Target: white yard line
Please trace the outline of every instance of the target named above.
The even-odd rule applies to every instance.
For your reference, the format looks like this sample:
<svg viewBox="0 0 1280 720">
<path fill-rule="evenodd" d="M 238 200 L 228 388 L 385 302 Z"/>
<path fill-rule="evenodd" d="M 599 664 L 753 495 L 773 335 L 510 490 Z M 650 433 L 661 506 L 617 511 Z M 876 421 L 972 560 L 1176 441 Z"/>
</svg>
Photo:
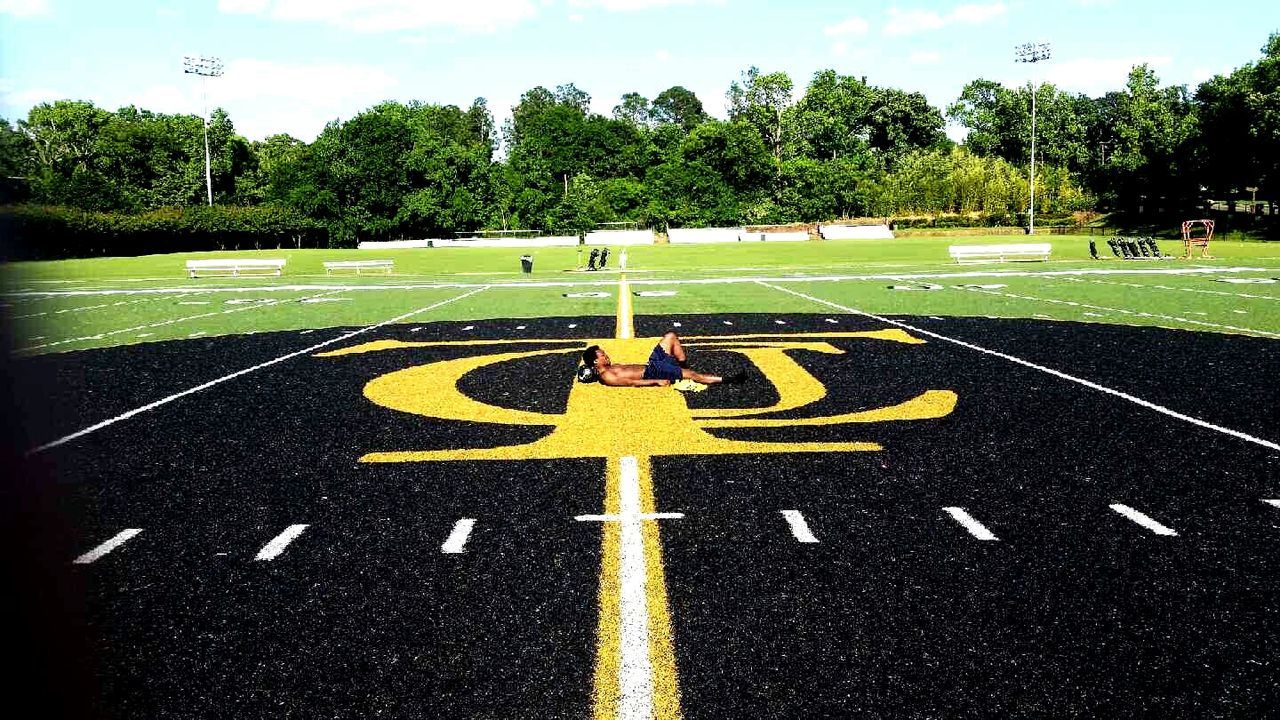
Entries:
<svg viewBox="0 0 1280 720">
<path fill-rule="evenodd" d="M 804 277 L 747 277 L 668 279 L 629 279 L 628 283 L 633 286 L 662 285 L 713 285 L 764 282 L 820 282 L 902 280 L 947 280 L 976 278 L 1173 275 L 1206 275 L 1248 272 L 1276 272 L 1274 268 L 1242 267 L 1186 267 L 1170 269 L 1086 269 L 1043 271 L 975 271 L 905 274 L 875 274 L 819 275 Z M 526 289 L 588 287 L 616 287 L 616 281 L 550 281 L 485 284 L 456 282 L 390 285 L 307 284 L 249 287 L 202 288 L 200 292 L 274 292 L 283 291 L 306 292 L 321 290 L 361 291 L 459 289 L 489 288 L 494 289 Z M 192 291 L 190 287 L 45 291 L 28 290 L 7 294 L 7 299 L 34 296 L 110 295 L 158 294 Z"/>
<path fill-rule="evenodd" d="M 642 530 L 640 492 L 636 457 L 623 457 L 620 461 L 620 513 L 623 517 L 620 523 L 620 560 L 619 567 L 621 648 L 619 717 L 624 718 L 650 718 L 653 710 L 653 673 L 650 654 L 649 629 L 649 613 L 646 588 L 647 575 Z"/>
<path fill-rule="evenodd" d="M 965 510 L 959 507 L 946 507 L 942 509 L 946 512 L 970 533 L 973 537 L 983 541 L 998 541 L 998 537 L 974 518 Z"/>
<path fill-rule="evenodd" d="M 1087 280 L 1078 278 L 1060 278 L 1060 280 L 1077 283 L 1089 283 L 1139 289 L 1156 289 L 1168 291 L 1175 291 L 1251 299 L 1257 299 L 1275 301 L 1280 301 L 1280 296 L 1272 296 L 1209 290 L 1198 288 L 1182 288 L 1163 285 L 1151 285 L 1140 283 L 1125 283 L 1091 279 Z"/>
<path fill-rule="evenodd" d="M 589 522 L 615 522 L 619 524 L 618 608 L 620 644 L 618 718 L 629 720 L 649 720 L 654 714 L 654 676 L 650 644 L 650 610 L 648 606 L 647 569 L 642 527 L 644 521 L 683 518 L 682 513 L 644 513 L 642 509 L 638 462 L 635 456 L 625 456 L 619 459 L 619 511 L 617 515 L 579 515 L 575 520 Z"/>
<path fill-rule="evenodd" d="M 222 310 L 171 319 L 82 337 L 66 339 L 33 345 L 15 350 L 14 354 L 28 353 L 38 350 L 68 344 L 93 340 L 100 340 L 112 336 L 172 325 L 187 321 L 275 306 L 292 300 L 292 298 L 284 298 L 226 310 Z M 322 297 L 335 294 L 342 291 L 333 291 L 309 297 Z"/>
<path fill-rule="evenodd" d="M 270 561 L 279 556 L 288 546 L 294 540 L 308 528 L 308 524 L 296 524 L 288 527 L 260 550 L 254 559 L 258 561 Z"/>
<path fill-rule="evenodd" d="M 116 549 L 132 538 L 141 533 L 143 529 L 126 529 L 111 538 L 92 550 L 80 556 L 74 560 L 74 564 L 88 564 L 92 563 Z"/>
<path fill-rule="evenodd" d="M 1108 506 L 1114 511 L 1135 523 L 1149 530 L 1156 535 L 1167 536 L 1176 536 L 1177 532 L 1158 522 L 1146 515 L 1126 505 L 1120 504 L 1113 504 Z"/>
<path fill-rule="evenodd" d="M 442 545 L 441 552 L 445 554 L 460 554 L 464 552 L 465 545 L 474 526 L 476 520 L 469 518 L 462 518 L 456 522 L 450 534 L 446 540 Z"/>
<path fill-rule="evenodd" d="M 1267 331 L 1209 322 L 1178 316 L 1136 311 L 1126 309 L 1094 305 L 1076 301 L 1071 301 L 974 288 L 959 288 L 972 292 L 996 296 L 1095 310 L 1118 313 L 1138 317 L 1160 319 L 1223 330 L 1274 338 L 1280 338 L 1280 334 Z"/>
<path fill-rule="evenodd" d="M 155 302 L 170 301 L 176 300 L 196 294 L 188 292 L 172 296 L 158 297 L 149 297 L 137 299 L 103 303 L 94 305 L 57 309 L 23 315 L 12 316 L 13 320 L 25 319 L 50 315 L 58 315 L 88 311 L 92 310 Z M 55 297 L 40 297 L 26 298 L 25 301 L 34 301 L 56 299 Z M 198 304 L 208 304 L 208 302 L 202 302 Z M 185 302 L 180 304 L 194 304 Z"/>
<path fill-rule="evenodd" d="M 781 513 L 789 524 L 792 533 L 795 539 L 801 543 L 813 543 L 815 544 L 819 542 L 814 536 L 808 526 L 802 514 L 799 510 L 782 510 Z"/>
<path fill-rule="evenodd" d="M 1280 444 L 1196 418 L 1118 390 L 1007 354 L 933 332 L 905 323 L 869 313 L 779 286 L 760 282 L 764 286 L 842 311 L 869 318 L 928 337 L 953 344 L 1045 373 L 1130 402 L 1140 406 L 1199 427 L 1227 435 L 1276 451 L 1280 451 Z"/>
<path fill-rule="evenodd" d="M 433 304 L 345 334 L 311 346 L 235 372 L 190 388 L 100 422 L 73 433 L 27 451 L 28 456 L 47 450 L 145 412 L 152 410 L 181 398 L 248 374 L 300 356 L 310 354 L 320 349 L 380 328 L 430 311 L 476 294 L 486 289 L 482 287 Z"/>
</svg>

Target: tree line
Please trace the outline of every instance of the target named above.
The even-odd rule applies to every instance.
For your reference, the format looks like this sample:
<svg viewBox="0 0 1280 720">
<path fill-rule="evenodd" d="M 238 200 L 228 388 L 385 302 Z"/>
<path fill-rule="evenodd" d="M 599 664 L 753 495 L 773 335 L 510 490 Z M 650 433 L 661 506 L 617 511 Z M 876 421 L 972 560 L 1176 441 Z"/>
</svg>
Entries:
<svg viewBox="0 0 1280 720">
<path fill-rule="evenodd" d="M 289 241 L 351 245 L 360 240 L 452 236 L 457 232 L 511 228 L 573 234 L 606 222 L 628 221 L 659 228 L 828 221 L 839 218 L 962 215 L 975 224 L 1022 225 L 1028 204 L 1031 86 L 1011 88 L 986 79 L 973 80 L 948 108 L 932 107 L 921 93 L 883 87 L 829 69 L 816 72 L 797 100 L 791 77 L 751 67 L 727 91 L 728 119 L 713 119 L 693 92 L 676 85 L 652 99 L 628 92 L 608 116 L 591 112 L 591 96 L 572 84 L 527 90 L 500 129 L 483 98 L 464 108 L 418 102 L 383 102 L 344 122 L 332 121 L 310 144 L 281 133 L 255 142 L 238 135 L 226 111 L 214 110 L 208 126 L 215 203 L 237 219 L 211 222 L 207 211 L 172 227 L 242 228 L 244 241 Z M 1042 84 L 1037 88 L 1037 211 L 1054 217 L 1090 210 L 1136 215 L 1200 209 L 1206 197 L 1235 198 L 1248 186 L 1271 199 L 1280 175 L 1280 33 L 1263 46 L 1260 59 L 1196 87 L 1164 86 L 1149 65 L 1134 67 L 1124 88 L 1095 98 Z M 0 120 L 0 169 L 6 195 L 25 199 L 30 206 L 4 213 L 24 228 L 55 228 L 65 215 L 69 227 L 135 238 L 139 216 L 172 218 L 162 210 L 202 205 L 205 200 L 203 119 L 126 107 L 112 112 L 82 101 L 65 100 L 38 105 L 14 125 Z M 946 119 L 965 127 L 969 136 L 958 146 L 943 133 Z M 148 224 L 147 246 L 168 221 Z"/>
</svg>

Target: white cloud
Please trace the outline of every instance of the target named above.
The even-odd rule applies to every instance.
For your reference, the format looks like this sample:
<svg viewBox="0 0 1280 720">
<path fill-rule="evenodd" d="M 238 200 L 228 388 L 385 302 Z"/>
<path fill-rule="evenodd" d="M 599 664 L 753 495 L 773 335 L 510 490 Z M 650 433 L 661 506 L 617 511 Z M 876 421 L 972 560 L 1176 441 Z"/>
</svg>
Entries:
<svg viewBox="0 0 1280 720">
<path fill-rule="evenodd" d="M 331 119 L 348 119 L 356 113 L 381 101 L 393 98 L 399 82 L 380 67 L 321 63 L 313 64 L 289 63 L 247 59 L 228 61 L 224 77 L 207 81 L 209 108 L 221 107 L 227 110 L 239 133 L 251 139 L 261 139 L 271 134 L 285 132 L 310 142 Z M 129 104 L 157 112 L 180 114 L 199 114 L 202 110 L 200 82 L 158 84 L 131 91 L 127 95 L 94 98 L 100 107 L 113 108 Z"/>
<path fill-rule="evenodd" d="M 41 103 L 50 102 L 67 98 L 67 94 L 54 89 L 41 87 L 22 89 L 16 89 L 10 81 L 0 81 L 0 105 L 15 110 L 14 116 L 8 119 L 15 120 L 25 118 L 29 109 Z"/>
<path fill-rule="evenodd" d="M 668 62 L 671 58 L 671 54 L 668 50 L 664 49 L 660 49 L 656 51 L 655 56 L 656 59 L 661 62 Z"/>
<path fill-rule="evenodd" d="M 226 106 L 240 132 L 251 138 L 258 138 L 287 128 L 308 140 L 318 134 L 325 122 L 392 97 L 399 81 L 380 67 L 340 64 L 294 64 L 257 60 L 229 61 L 225 77 L 210 84 L 210 101 Z"/>
<path fill-rule="evenodd" d="M 572 22 L 576 23 L 580 23 L 585 20 L 585 16 L 580 13 L 573 13 L 568 16 L 568 19 Z"/>
<path fill-rule="evenodd" d="M 1229 75 L 1233 69 L 1217 70 L 1213 70 L 1203 67 L 1196 67 L 1190 74 L 1191 85 L 1197 86 L 1213 78 L 1218 75 Z"/>
<path fill-rule="evenodd" d="M 1007 15 L 1008 7 L 1002 2 L 985 4 L 965 4 L 957 6 L 945 15 L 933 10 L 900 10 L 894 7 L 888 10 L 889 19 L 883 31 L 886 36 L 903 36 L 941 29 L 949 25 L 957 24 L 974 26 L 984 24 Z"/>
<path fill-rule="evenodd" d="M 490 31 L 517 24 L 534 16 L 538 5 L 532 0 L 469 0 L 465 2 L 432 2 L 421 0 L 219 0 L 219 9 L 225 13 L 260 15 L 283 21 L 318 22 L 356 31 L 375 32 L 402 30 L 415 30 L 430 27 L 449 27 L 477 31 Z"/>
<path fill-rule="evenodd" d="M 843 57 L 848 53 L 849 49 L 848 43 L 841 41 L 837 41 L 832 44 L 831 49 L 832 54 L 838 57 Z"/>
<path fill-rule="evenodd" d="M 218 5 L 219 12 L 238 14 L 260 14 L 265 12 L 270 6 L 270 0 L 219 0 Z"/>
<path fill-rule="evenodd" d="M 940 53 L 933 51 L 919 51 L 912 53 L 909 57 L 909 63 L 916 65 L 924 65 L 937 64 L 941 59 Z"/>
<path fill-rule="evenodd" d="M 842 22 L 829 26 L 824 29 L 824 34 L 830 37 L 850 35 L 865 35 L 869 30 L 869 25 L 867 21 L 860 17 L 852 17 Z"/>
<path fill-rule="evenodd" d="M 977 4 L 960 5 L 952 11 L 950 18 L 955 22 L 964 24 L 977 25 L 985 23 L 1005 15 L 1008 8 L 1001 2 L 983 5 Z"/>
<path fill-rule="evenodd" d="M 622 12 L 639 11 L 679 5 L 714 4 L 724 4 L 725 0 L 569 0 L 569 4 L 574 7 L 588 8 L 597 7 L 609 11 Z"/>
<path fill-rule="evenodd" d="M 20 18 L 28 18 L 49 15 L 51 10 L 48 0 L 0 0 L 0 14 L 11 15 Z"/>
<path fill-rule="evenodd" d="M 920 10 L 902 11 L 892 7 L 888 12 L 889 20 L 883 30 L 884 34 L 890 36 L 903 36 L 931 30 L 939 29 L 945 26 L 945 20 L 937 12 Z"/>
<path fill-rule="evenodd" d="M 1132 56 L 1113 58 L 1078 58 L 1062 62 L 1050 61 L 1036 66 L 1043 71 L 1038 76 L 1039 80 L 1051 83 L 1063 90 L 1080 92 L 1093 96 L 1101 95 L 1110 91 L 1123 89 L 1132 68 L 1141 64 L 1146 64 L 1157 70 L 1172 65 L 1172 58 L 1168 56 Z M 1025 84 L 1028 75 L 1012 85 Z"/>
</svg>

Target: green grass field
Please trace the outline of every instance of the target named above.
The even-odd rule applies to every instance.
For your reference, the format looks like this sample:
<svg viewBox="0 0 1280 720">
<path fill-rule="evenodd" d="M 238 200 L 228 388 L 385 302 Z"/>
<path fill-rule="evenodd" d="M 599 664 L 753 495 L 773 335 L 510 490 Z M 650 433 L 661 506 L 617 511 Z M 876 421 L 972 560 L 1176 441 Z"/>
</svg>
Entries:
<svg viewBox="0 0 1280 720">
<path fill-rule="evenodd" d="M 449 301 L 404 322 L 506 318 L 610 316 L 615 313 L 618 274 L 574 272 L 580 255 L 572 248 L 522 250 L 441 248 L 397 251 L 289 250 L 161 255 L 9 264 L 0 277 L 18 354 L 32 354 L 217 335 L 366 326 Z M 1230 284 L 1224 278 L 1268 281 L 1280 276 L 1280 244 L 1216 242 L 1212 259 L 1149 261 L 1091 260 L 1086 237 L 1057 236 L 1046 240 L 1055 246 L 1050 262 L 955 264 L 946 253 L 948 244 L 1012 243 L 1009 237 L 915 238 L 894 240 L 687 246 L 660 245 L 629 248 L 628 275 L 633 292 L 670 291 L 674 297 L 633 297 L 636 315 L 827 312 L 832 309 L 757 282 L 767 281 L 844 306 L 876 314 L 1009 317 L 1161 326 L 1189 330 L 1280 337 L 1280 283 Z M 287 259 L 282 277 L 186 278 L 185 260 L 231 256 Z M 393 259 L 396 271 L 390 275 L 325 275 L 322 262 L 339 259 Z M 519 255 L 534 255 L 534 273 L 520 273 Z M 604 298 L 565 298 L 566 293 L 607 292 Z M 1162 242 L 1165 253 L 1181 253 L 1180 243 Z M 893 284 L 922 288 L 928 283 L 941 289 L 893 290 Z"/>
</svg>

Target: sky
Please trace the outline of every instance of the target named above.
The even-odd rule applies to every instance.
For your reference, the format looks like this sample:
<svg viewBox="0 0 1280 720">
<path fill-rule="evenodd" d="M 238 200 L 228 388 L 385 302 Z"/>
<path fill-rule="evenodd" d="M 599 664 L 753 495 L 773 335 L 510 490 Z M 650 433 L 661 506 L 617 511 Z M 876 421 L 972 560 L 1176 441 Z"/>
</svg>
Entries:
<svg viewBox="0 0 1280 720">
<path fill-rule="evenodd" d="M 37 104 L 58 99 L 87 100 L 109 110 L 129 105 L 158 112 L 201 114 L 202 80 L 182 72 L 184 55 L 213 56 L 224 61 L 225 75 L 206 81 L 208 105 L 226 108 L 239 133 L 253 140 L 283 132 L 311 142 L 329 120 L 346 120 L 384 99 L 469 106 L 476 97 L 485 97 L 500 124 L 528 88 L 572 83 L 592 96 L 593 110 L 608 115 L 624 93 L 637 92 L 649 98 L 676 84 L 694 91 L 712 115 L 725 117 L 725 91 L 750 66 L 789 73 L 800 95 L 815 71 L 830 68 L 873 84 L 921 92 L 942 109 L 955 100 L 966 83 L 980 77 L 1016 86 L 1034 79 L 1093 96 L 1121 88 L 1131 66 L 1148 62 L 1164 83 L 1190 86 L 1258 59 L 1269 34 L 1280 31 L 1280 6 L 1273 0 L 1222 0 L 1212 3 L 1171 0 L 1024 0 L 955 2 L 947 0 L 842 0 L 289 0 L 0 0 L 0 117 L 16 121 Z M 1050 42 L 1053 58 L 1033 66 L 1014 62 L 1016 44 Z"/>
</svg>

